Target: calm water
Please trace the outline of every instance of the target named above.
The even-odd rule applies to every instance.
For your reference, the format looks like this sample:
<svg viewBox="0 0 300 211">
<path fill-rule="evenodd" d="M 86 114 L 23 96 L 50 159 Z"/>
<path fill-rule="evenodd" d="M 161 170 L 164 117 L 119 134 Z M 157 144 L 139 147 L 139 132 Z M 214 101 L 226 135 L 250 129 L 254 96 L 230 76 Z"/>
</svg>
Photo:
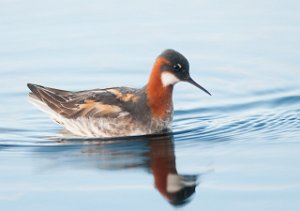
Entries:
<svg viewBox="0 0 300 211">
<path fill-rule="evenodd" d="M 252 210 L 300 210 L 300 204 L 300 59 L 300 5 L 298 1 L 228 1 L 134 1 L 130 2 L 114 1 L 105 2 L 93 1 L 40 1 L 0 0 L 0 7 L 0 109 L 0 210 L 176 210 Z M 141 88 L 146 82 L 154 59 L 165 48 L 173 48 L 183 53 L 190 60 L 192 77 L 214 95 L 210 97 L 189 84 L 181 83 L 176 86 L 174 95 L 175 109 L 173 133 L 169 135 L 99 140 L 62 139 L 61 128 L 27 102 L 27 81 L 63 89 L 76 90 L 124 85 Z M 182 181 L 182 189 L 178 192 L 166 189 L 168 174 Z"/>
</svg>

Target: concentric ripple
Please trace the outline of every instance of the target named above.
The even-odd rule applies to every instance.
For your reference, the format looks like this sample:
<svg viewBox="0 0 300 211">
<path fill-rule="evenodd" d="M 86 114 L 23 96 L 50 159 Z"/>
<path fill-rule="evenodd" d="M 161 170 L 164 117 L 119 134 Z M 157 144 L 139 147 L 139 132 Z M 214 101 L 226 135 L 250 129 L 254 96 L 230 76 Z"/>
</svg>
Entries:
<svg viewBox="0 0 300 211">
<path fill-rule="evenodd" d="M 224 103 L 221 105 L 204 107 L 185 110 L 176 110 L 175 114 L 172 133 L 175 142 L 179 141 L 187 143 L 208 142 L 231 141 L 236 141 L 242 138 L 246 138 L 252 141 L 254 140 L 275 141 L 283 136 L 287 138 L 287 141 L 293 141 L 293 137 L 299 136 L 300 120 L 300 95 L 283 93 L 279 96 L 262 96 L 265 98 L 247 98 L 236 103 Z M 43 116 L 33 116 L 29 119 L 23 117 L 20 121 L 20 126 L 16 128 L 4 127 L 0 128 L 1 135 L 0 144 L 0 150 L 8 149 L 11 150 L 19 150 L 23 147 L 40 146 L 46 147 L 53 146 L 60 146 L 61 135 L 60 128 L 48 120 Z M 76 145 L 80 144 L 95 143 L 95 139 L 69 139 L 66 143 Z M 123 141 L 133 140 L 135 141 L 144 139 L 142 137 L 126 137 L 120 139 Z M 113 142 L 117 141 L 114 139 L 96 139 L 96 143 L 100 141 L 104 143 Z"/>
<path fill-rule="evenodd" d="M 237 140 L 241 137 L 247 138 L 251 138 L 251 140 L 265 140 L 274 141 L 284 136 L 288 138 L 299 137 L 300 133 L 300 95 L 291 95 L 289 96 L 283 96 L 266 99 L 260 99 L 253 101 L 231 104 L 220 106 L 208 107 L 192 109 L 184 111 L 177 111 L 174 123 L 174 134 L 176 134 L 177 140 L 201 141 L 217 140 L 221 141 L 228 140 Z"/>
</svg>

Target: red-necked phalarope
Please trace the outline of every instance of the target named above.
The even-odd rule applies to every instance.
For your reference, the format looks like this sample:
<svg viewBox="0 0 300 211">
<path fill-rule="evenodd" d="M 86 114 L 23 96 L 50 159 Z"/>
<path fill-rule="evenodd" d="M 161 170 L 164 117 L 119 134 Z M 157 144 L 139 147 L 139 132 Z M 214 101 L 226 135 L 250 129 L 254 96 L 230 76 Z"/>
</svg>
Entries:
<svg viewBox="0 0 300 211">
<path fill-rule="evenodd" d="M 124 87 L 117 87 L 102 89 L 97 89 L 75 92 L 56 89 L 33 84 L 28 84 L 29 88 L 32 92 L 28 95 L 31 102 L 43 111 L 50 115 L 53 120 L 75 135 L 86 137 L 114 137 L 140 135 L 158 133 L 171 127 L 173 112 L 172 94 L 174 85 L 180 81 L 185 81 L 194 85 L 210 95 L 208 91 L 194 81 L 189 74 L 189 62 L 183 55 L 171 49 L 164 51 L 156 60 L 152 69 L 149 80 L 146 86 L 140 89 Z"/>
</svg>

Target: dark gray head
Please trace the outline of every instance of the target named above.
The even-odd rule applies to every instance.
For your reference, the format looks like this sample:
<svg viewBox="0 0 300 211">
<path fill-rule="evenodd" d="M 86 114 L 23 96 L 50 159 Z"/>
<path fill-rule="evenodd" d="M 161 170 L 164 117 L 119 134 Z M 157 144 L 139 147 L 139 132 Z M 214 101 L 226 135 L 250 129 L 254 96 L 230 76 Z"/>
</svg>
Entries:
<svg viewBox="0 0 300 211">
<path fill-rule="evenodd" d="M 190 77 L 189 70 L 189 63 L 188 61 L 183 55 L 176 51 L 171 49 L 169 49 L 162 52 L 162 53 L 158 58 L 158 59 L 162 59 L 164 60 L 160 62 L 161 79 L 164 86 L 174 85 L 176 83 L 180 81 L 185 81 L 190 83 L 194 85 L 202 90 L 208 94 L 211 95 L 208 91 L 197 83 Z"/>
</svg>

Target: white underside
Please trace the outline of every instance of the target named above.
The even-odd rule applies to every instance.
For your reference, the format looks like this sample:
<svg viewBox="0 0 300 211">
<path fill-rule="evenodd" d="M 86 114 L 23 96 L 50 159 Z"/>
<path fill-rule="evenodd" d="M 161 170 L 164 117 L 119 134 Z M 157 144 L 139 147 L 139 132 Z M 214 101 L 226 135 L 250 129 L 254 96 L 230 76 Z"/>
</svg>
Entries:
<svg viewBox="0 0 300 211">
<path fill-rule="evenodd" d="M 33 97 L 29 97 L 29 101 L 34 105 L 44 112 L 48 114 L 53 121 L 63 126 L 67 130 L 77 136 L 94 138 L 97 137 L 111 137 L 132 136 L 143 135 L 147 134 L 156 133 L 162 130 L 170 127 L 170 121 L 166 122 L 160 121 L 153 121 L 148 125 L 142 125 L 138 122 L 134 122 L 131 117 L 130 119 L 129 113 L 124 112 L 120 114 L 118 118 L 101 118 L 85 117 L 81 117 L 74 119 L 70 119 L 66 118 L 55 112 L 44 103 Z"/>
</svg>

